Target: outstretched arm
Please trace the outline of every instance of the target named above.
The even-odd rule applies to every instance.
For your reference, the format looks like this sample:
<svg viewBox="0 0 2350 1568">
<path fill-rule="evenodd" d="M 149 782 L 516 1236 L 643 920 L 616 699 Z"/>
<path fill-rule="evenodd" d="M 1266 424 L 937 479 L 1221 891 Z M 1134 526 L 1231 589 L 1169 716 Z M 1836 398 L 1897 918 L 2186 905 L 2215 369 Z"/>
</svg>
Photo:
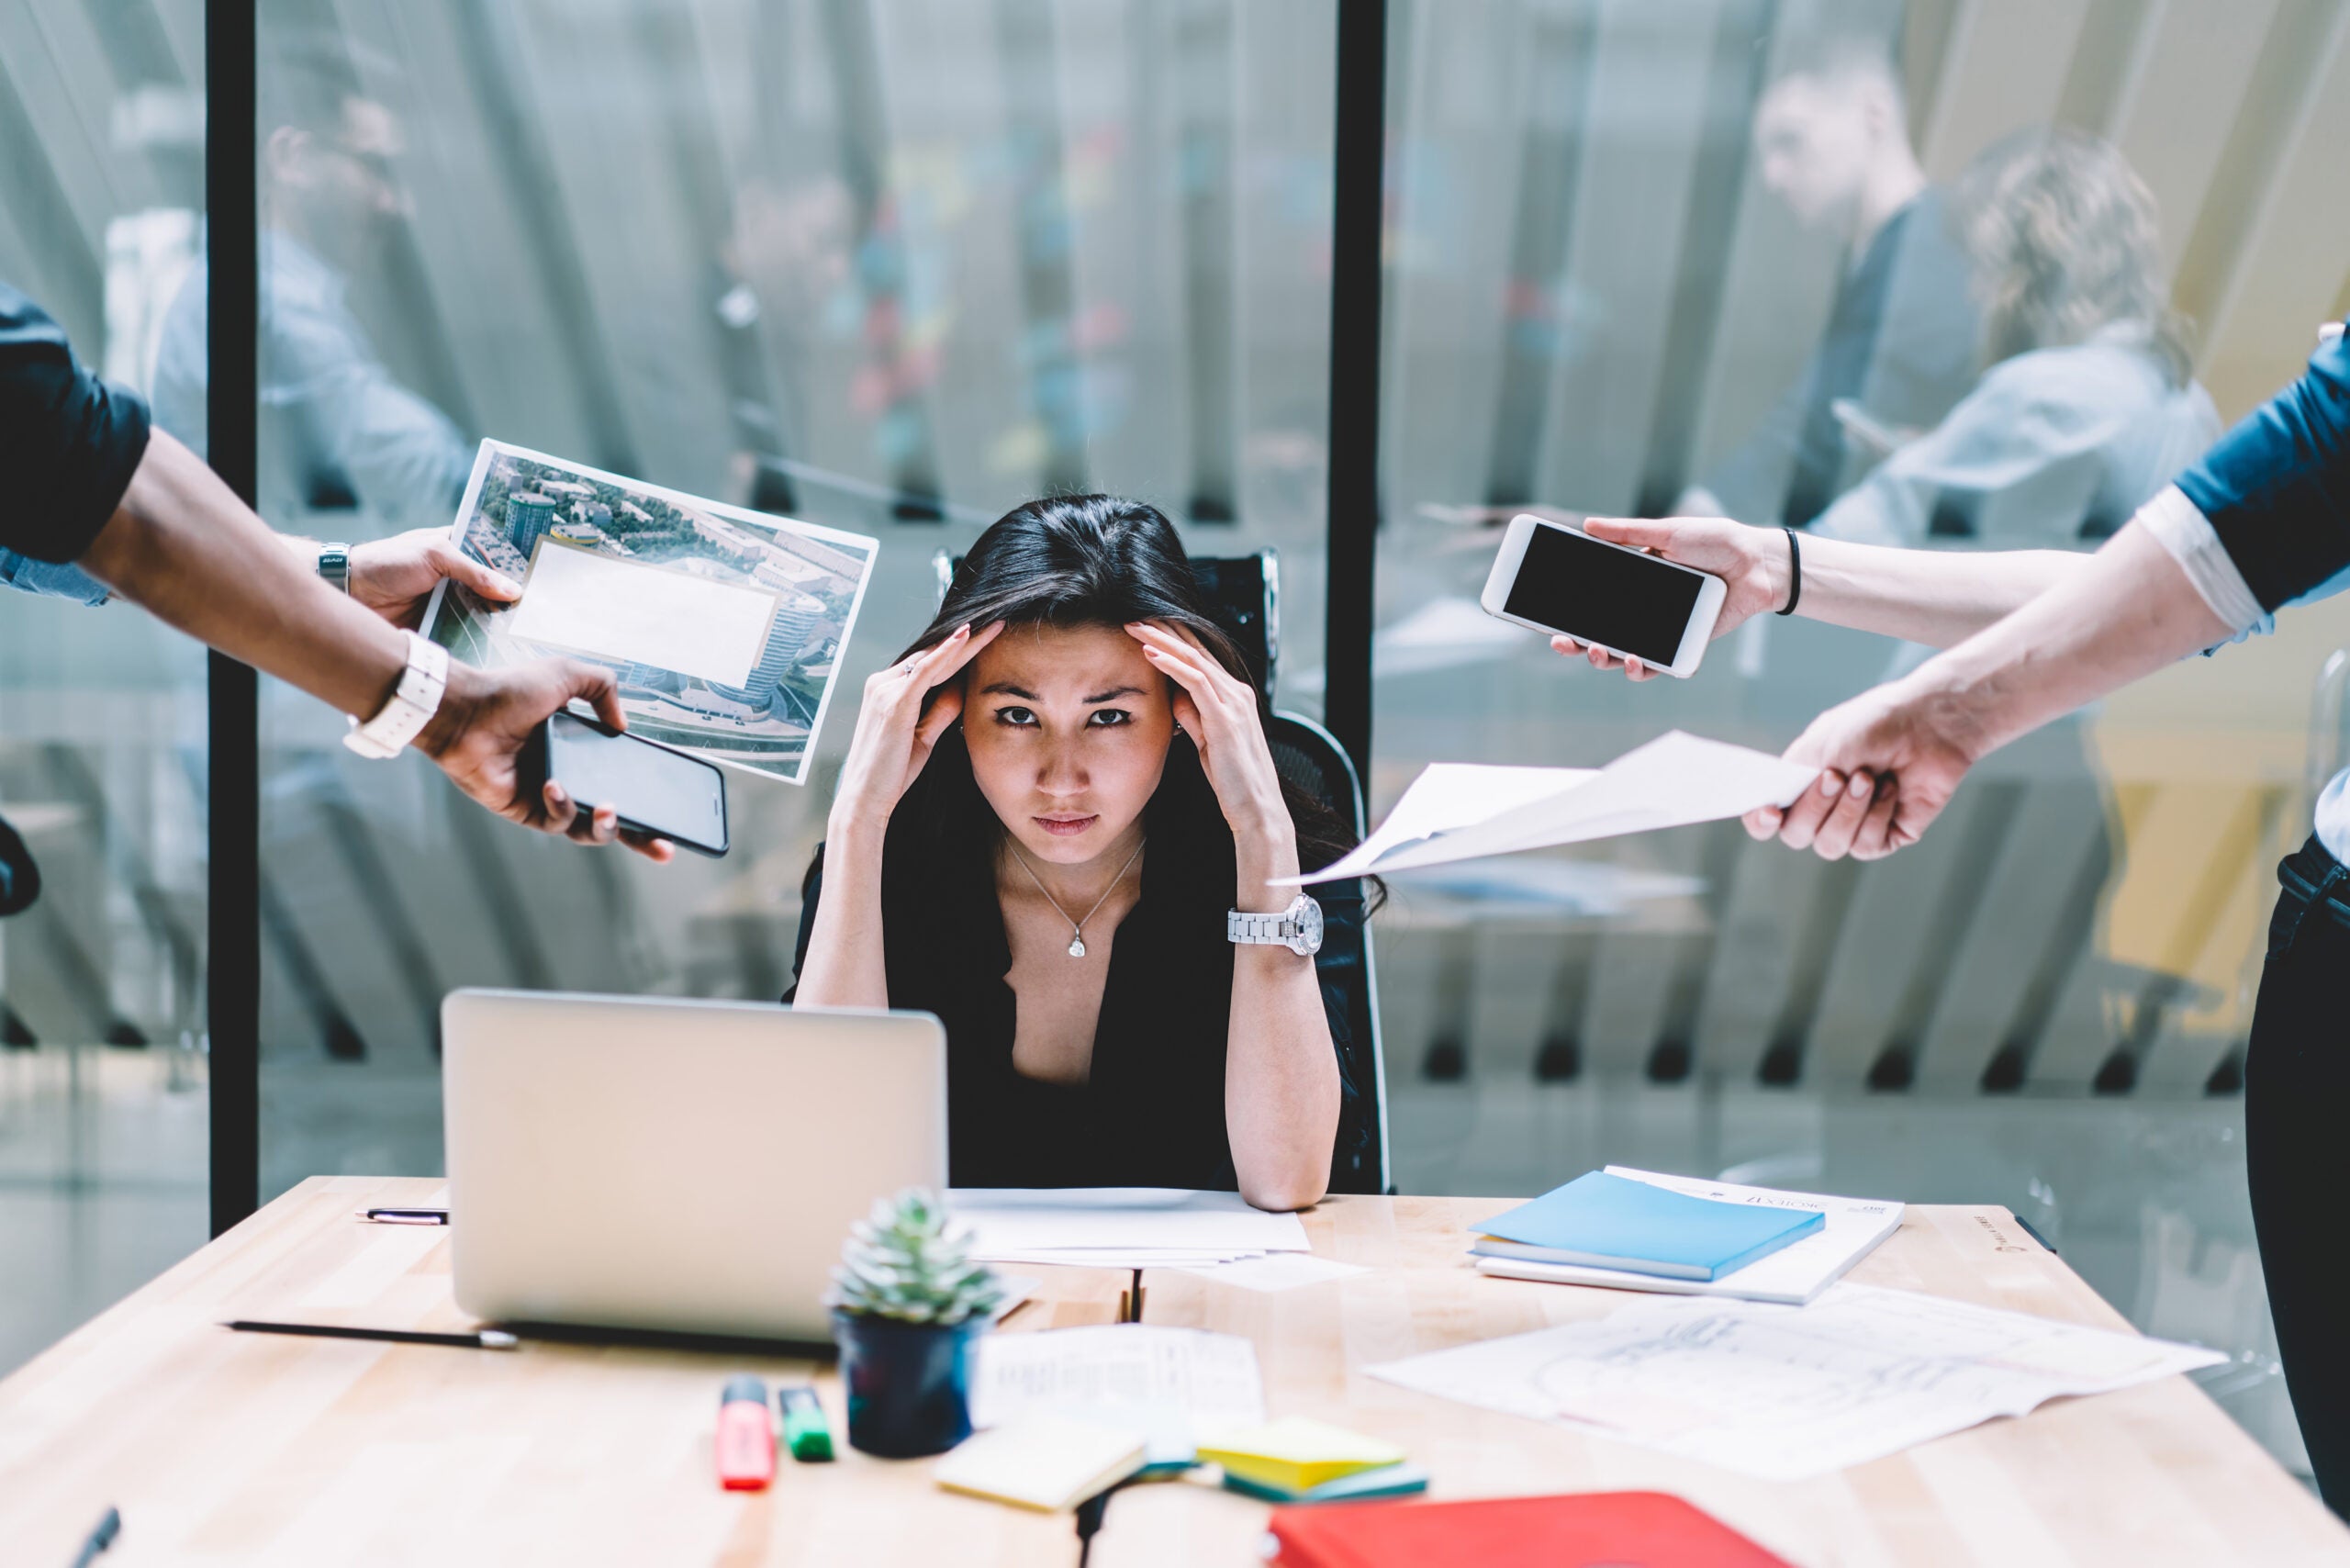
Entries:
<svg viewBox="0 0 2350 1568">
<path fill-rule="evenodd" d="M 1834 858 L 1846 852 L 1872 858 L 1917 841 L 1974 760 L 2044 722 L 2186 655 L 2253 630 L 2266 630 L 2281 605 L 2350 587 L 2350 349 L 2336 333 L 2323 339 L 2305 375 L 2238 425 L 2078 571 L 2012 615 L 1896 681 L 1821 715 L 1786 755 L 1823 767 L 1821 781 L 1785 812 L 1754 812 L 1748 829 Z"/>
<path fill-rule="evenodd" d="M 391 623 L 323 584 L 188 448 L 159 430 L 152 432 L 119 504 L 78 561 L 83 569 L 170 625 L 354 715 L 375 714 L 395 689 L 407 663 L 407 640 Z M 568 660 L 543 662 L 487 672 L 453 661 L 442 707 L 414 743 L 476 801 L 520 824 L 602 843 L 616 837 L 616 814 L 606 805 L 586 813 L 551 780 L 541 799 L 520 793 L 516 761 L 533 727 L 575 697 L 588 700 L 613 728 L 625 726 L 610 673 Z M 670 857 L 667 843 L 649 838 L 631 845 L 656 860 Z"/>
<path fill-rule="evenodd" d="M 1819 716 L 1787 751 L 1787 758 L 1820 767 L 1820 779 L 1784 812 L 1769 807 L 1747 818 L 1750 833 L 1833 857 L 1876 858 L 1917 841 L 1975 760 L 2054 718 L 2232 635 L 2165 545 L 2135 521 L 2076 571 L 2002 621 L 1922 665 L 1908 676 L 1871 690 Z"/>
<path fill-rule="evenodd" d="M 2081 569 L 2089 557 L 2064 551 L 1961 552 L 1917 550 L 1858 543 L 1805 533 L 1792 547 L 1786 532 L 1716 518 L 1592 519 L 1583 525 L 1592 537 L 1634 546 L 1725 579 L 1729 592 L 1713 634 L 1719 637 L 1754 615 L 1778 611 L 1794 592 L 1794 550 L 1799 550 L 1801 585 L 1795 613 L 1799 616 L 1944 648 L 1963 641 Z M 1635 680 L 1651 678 L 1657 671 L 1564 637 L 1553 637 L 1552 648 L 1565 655 L 1584 655 L 1598 669 L 1624 668 Z"/>
</svg>

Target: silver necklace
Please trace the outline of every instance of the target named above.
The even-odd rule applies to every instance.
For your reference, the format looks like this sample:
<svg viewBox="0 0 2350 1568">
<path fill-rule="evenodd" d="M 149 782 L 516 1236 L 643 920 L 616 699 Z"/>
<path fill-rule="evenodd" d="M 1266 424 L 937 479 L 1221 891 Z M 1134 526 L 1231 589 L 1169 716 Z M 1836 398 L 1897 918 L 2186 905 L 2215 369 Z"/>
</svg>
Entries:
<svg viewBox="0 0 2350 1568">
<path fill-rule="evenodd" d="M 1072 938 L 1067 951 L 1070 958 L 1082 958 L 1087 951 L 1082 936 L 1081 927 L 1103 904 L 1138 857 L 1147 840 L 1139 841 L 1135 850 L 1102 895 L 1081 918 L 1071 918 L 1018 849 L 1015 842 L 1007 834 L 1006 846 L 1058 913 L 1072 926 Z"/>
</svg>

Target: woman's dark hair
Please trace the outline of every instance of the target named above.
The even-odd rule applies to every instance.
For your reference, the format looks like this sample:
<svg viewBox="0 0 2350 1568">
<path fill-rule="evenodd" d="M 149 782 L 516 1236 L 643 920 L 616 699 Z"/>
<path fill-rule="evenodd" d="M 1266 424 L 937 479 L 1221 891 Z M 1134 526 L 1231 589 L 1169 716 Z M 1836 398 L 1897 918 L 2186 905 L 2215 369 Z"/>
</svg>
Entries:
<svg viewBox="0 0 2350 1568">
<path fill-rule="evenodd" d="M 1256 689 L 1237 644 L 1215 616 L 1169 520 L 1147 503 L 1104 495 L 1042 498 L 1015 508 L 989 527 L 964 555 L 934 620 L 900 657 L 934 646 L 968 623 L 976 630 L 1000 621 L 1008 626 L 1119 627 L 1138 621 L 1166 622 L 1191 633 L 1231 675 Z M 1295 828 L 1302 867 L 1308 870 L 1328 863 L 1355 846 L 1349 827 L 1326 803 L 1284 778 L 1281 790 Z M 916 789 L 943 763 L 969 788 L 968 754 L 944 741 Z M 1270 708 L 1258 692 L 1259 718 L 1270 734 Z"/>
</svg>

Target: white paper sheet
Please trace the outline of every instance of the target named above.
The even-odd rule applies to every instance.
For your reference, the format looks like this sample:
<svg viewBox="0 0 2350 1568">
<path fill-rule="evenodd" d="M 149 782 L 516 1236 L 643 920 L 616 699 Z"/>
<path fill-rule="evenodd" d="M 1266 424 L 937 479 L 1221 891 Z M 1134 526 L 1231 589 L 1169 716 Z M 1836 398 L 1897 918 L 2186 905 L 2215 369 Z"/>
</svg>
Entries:
<svg viewBox="0 0 2350 1568">
<path fill-rule="evenodd" d="M 1348 1277 L 1368 1271 L 1364 1267 L 1304 1254 L 1281 1253 L 1209 1265 L 1185 1265 L 1182 1271 L 1221 1282 L 1261 1293 L 1276 1293 Z"/>
<path fill-rule="evenodd" d="M 1281 882 L 1295 885 L 1461 860 L 1735 816 L 1762 806 L 1789 804 L 1817 776 L 1817 771 L 1761 752 L 1675 731 L 1626 754 L 1602 769 L 1515 767 L 1434 763 L 1415 781 L 1389 816 L 1356 850 L 1328 867 Z"/>
<path fill-rule="evenodd" d="M 1132 1268 L 1210 1263 L 1276 1252 L 1310 1251 L 1302 1221 L 1293 1214 L 1270 1214 L 1252 1208 L 1236 1193 L 1125 1187 L 1122 1189 L 955 1189 L 946 1193 L 949 1211 L 972 1231 L 971 1256 L 986 1260 Z"/>
<path fill-rule="evenodd" d="M 1498 1277 L 1600 1286 L 1662 1294 L 1721 1296 L 1794 1305 L 1810 1302 L 1898 1228 L 1905 1210 L 1899 1202 L 1855 1199 L 1741 1185 L 1608 1166 L 1606 1172 L 1698 1198 L 1819 1212 L 1826 1217 L 1823 1229 L 1715 1281 L 1694 1281 L 1578 1265 L 1538 1263 L 1478 1256 L 1478 1271 Z"/>
<path fill-rule="evenodd" d="M 1148 1463 L 1181 1462 L 1199 1441 L 1223 1432 L 1253 1427 L 1264 1421 L 1263 1390 L 1254 1344 L 1246 1338 L 1198 1330 L 1129 1324 L 984 1336 L 975 1343 L 969 1405 L 974 1427 L 983 1428 L 1042 1409 L 1142 1430 L 1149 1439 Z"/>
<path fill-rule="evenodd" d="M 532 643 L 650 666 L 733 687 L 745 686 L 763 649 L 778 604 L 777 595 L 666 566 L 622 560 L 550 539 L 538 542 L 520 602 L 506 618 L 504 631 Z"/>
<path fill-rule="evenodd" d="M 2020 1417 L 2052 1397 L 2106 1392 L 2226 1361 L 2221 1352 L 1847 1282 L 1804 1307 L 1682 1297 L 1639 1298 L 1603 1319 L 1476 1343 L 1366 1369 L 1386 1382 L 1695 1459 L 1768 1480 L 1796 1480 L 1866 1462 L 2000 1416 Z"/>
</svg>

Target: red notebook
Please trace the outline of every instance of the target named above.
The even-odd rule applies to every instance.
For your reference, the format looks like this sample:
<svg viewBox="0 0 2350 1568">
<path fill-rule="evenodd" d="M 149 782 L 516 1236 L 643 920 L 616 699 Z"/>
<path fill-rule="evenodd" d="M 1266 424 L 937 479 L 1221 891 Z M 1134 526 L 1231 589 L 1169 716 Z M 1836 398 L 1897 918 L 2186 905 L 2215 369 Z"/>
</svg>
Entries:
<svg viewBox="0 0 2350 1568">
<path fill-rule="evenodd" d="M 1408 1568 L 1448 1562 L 1478 1563 L 1483 1568 L 1792 1568 L 1786 1562 L 1677 1496 L 1650 1492 L 1623 1492 L 1444 1502 L 1373 1502 L 1275 1509 L 1270 1528 L 1280 1550 L 1272 1561 L 1281 1568 Z"/>
</svg>

